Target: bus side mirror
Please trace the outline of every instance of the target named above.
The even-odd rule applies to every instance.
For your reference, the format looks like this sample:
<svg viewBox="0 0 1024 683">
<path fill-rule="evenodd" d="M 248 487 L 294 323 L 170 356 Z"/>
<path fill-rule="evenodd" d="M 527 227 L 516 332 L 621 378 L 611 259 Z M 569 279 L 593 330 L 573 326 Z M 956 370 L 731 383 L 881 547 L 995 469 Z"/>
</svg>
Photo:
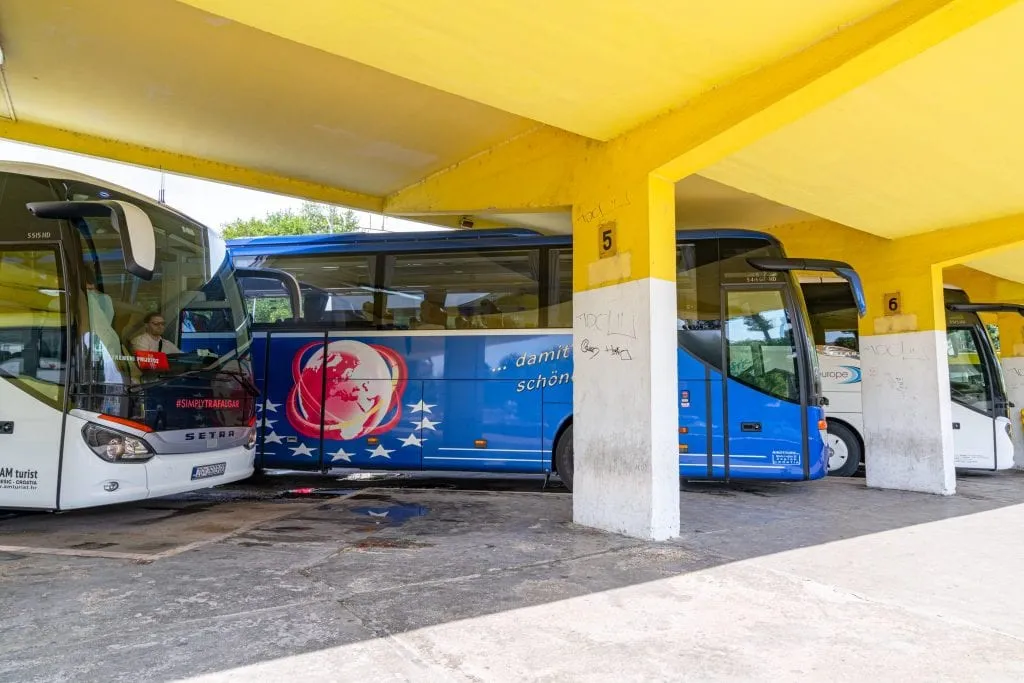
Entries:
<svg viewBox="0 0 1024 683">
<path fill-rule="evenodd" d="M 69 220 L 87 218 L 108 218 L 120 237 L 125 267 L 128 272 L 144 280 L 150 280 L 154 273 L 156 262 L 156 249 L 155 230 L 147 214 L 137 206 L 128 202 L 112 200 L 97 200 L 93 201 L 68 201 L 32 202 L 27 204 L 27 210 L 40 219 Z"/>
</svg>

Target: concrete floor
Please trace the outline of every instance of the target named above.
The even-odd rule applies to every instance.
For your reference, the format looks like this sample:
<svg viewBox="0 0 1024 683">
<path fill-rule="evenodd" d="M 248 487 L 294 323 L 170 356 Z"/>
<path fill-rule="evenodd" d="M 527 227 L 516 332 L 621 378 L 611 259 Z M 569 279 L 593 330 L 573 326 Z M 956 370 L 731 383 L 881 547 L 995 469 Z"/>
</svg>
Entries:
<svg viewBox="0 0 1024 683">
<path fill-rule="evenodd" d="M 1013 680 L 1024 680 L 1024 473 L 961 476 L 955 498 L 865 489 L 862 479 L 756 486 L 687 485 L 682 496 L 683 537 L 657 545 L 575 527 L 570 523 L 571 499 L 562 489 L 539 492 L 536 480 L 407 479 L 355 482 L 329 477 L 279 478 L 258 489 L 241 486 L 163 501 L 55 516 L 14 516 L 0 522 L 0 681 L 541 680 Z M 283 493 L 298 486 L 334 487 L 322 497 Z"/>
</svg>

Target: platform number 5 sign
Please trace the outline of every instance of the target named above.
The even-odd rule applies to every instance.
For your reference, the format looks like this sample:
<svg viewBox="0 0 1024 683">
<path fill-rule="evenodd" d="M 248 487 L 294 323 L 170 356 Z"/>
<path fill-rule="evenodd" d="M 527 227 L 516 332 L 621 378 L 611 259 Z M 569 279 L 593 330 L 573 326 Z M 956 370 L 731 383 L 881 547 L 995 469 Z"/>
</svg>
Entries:
<svg viewBox="0 0 1024 683">
<path fill-rule="evenodd" d="M 598 227 L 599 247 L 599 257 L 604 258 L 614 256 L 617 252 L 616 221 L 601 223 Z"/>
<path fill-rule="evenodd" d="M 897 292 L 884 294 L 884 315 L 897 315 L 901 314 L 901 297 L 899 292 Z"/>
</svg>

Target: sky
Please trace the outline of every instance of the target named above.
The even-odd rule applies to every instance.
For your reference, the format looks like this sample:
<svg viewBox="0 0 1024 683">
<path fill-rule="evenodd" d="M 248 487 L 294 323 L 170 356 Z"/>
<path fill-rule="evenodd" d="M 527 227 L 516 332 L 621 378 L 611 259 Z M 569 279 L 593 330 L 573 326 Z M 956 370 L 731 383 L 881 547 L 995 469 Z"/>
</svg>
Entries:
<svg viewBox="0 0 1024 683">
<path fill-rule="evenodd" d="M 219 232 L 225 224 L 239 218 L 263 217 L 268 213 L 279 210 L 300 207 L 302 200 L 295 198 L 167 173 L 165 177 L 165 203 L 201 223 Z M 156 200 L 160 189 L 160 171 L 11 141 L 0 140 L 0 160 L 38 163 L 76 171 L 133 190 Z M 361 211 L 355 211 L 364 229 L 400 231 L 431 229 L 423 224 Z"/>
</svg>

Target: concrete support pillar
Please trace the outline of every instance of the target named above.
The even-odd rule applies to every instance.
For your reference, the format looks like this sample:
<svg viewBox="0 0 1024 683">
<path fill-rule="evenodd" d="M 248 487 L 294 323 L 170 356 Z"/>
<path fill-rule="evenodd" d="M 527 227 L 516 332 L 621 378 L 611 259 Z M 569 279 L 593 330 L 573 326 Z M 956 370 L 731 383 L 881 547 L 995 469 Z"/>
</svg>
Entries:
<svg viewBox="0 0 1024 683">
<path fill-rule="evenodd" d="M 907 263 L 899 258 L 887 262 L 875 259 L 868 272 L 862 272 L 868 304 L 868 314 L 860 323 L 860 349 L 862 369 L 862 390 L 867 486 L 907 490 L 949 495 L 955 493 L 955 477 L 951 405 L 943 304 L 941 268 Z"/>
<path fill-rule="evenodd" d="M 578 197 L 573 209 L 574 297 L 574 477 L 573 508 L 575 523 L 646 539 L 663 540 L 679 535 L 679 485 L 676 312 L 673 184 L 661 178 L 646 176 L 635 182 L 596 182 Z"/>
<path fill-rule="evenodd" d="M 1024 414 L 1024 318 L 1015 313 L 1001 313 L 998 317 L 1001 362 L 1009 401 L 1013 404 L 1009 411 L 1014 447 L 1014 461 L 1016 469 L 1024 469 L 1024 429 L 1022 429 L 1022 421 Z"/>
</svg>

